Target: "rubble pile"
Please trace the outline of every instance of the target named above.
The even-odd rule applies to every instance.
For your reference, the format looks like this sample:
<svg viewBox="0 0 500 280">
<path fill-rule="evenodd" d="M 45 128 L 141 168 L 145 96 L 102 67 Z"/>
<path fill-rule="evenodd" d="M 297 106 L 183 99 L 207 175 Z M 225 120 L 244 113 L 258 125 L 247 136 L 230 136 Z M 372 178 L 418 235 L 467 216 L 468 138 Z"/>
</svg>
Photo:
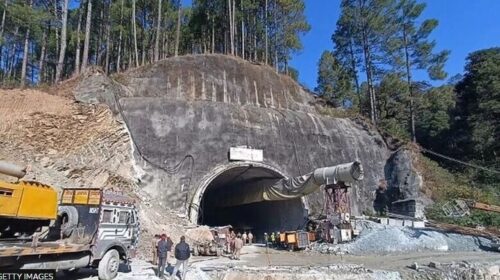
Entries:
<svg viewBox="0 0 500 280">
<path fill-rule="evenodd" d="M 490 241 L 486 238 L 462 235 L 451 233 L 443 233 L 428 229 L 417 229 L 406 227 L 399 227 L 379 224 L 371 221 L 360 221 L 359 226 L 361 230 L 360 236 L 356 238 L 353 242 L 341 244 L 314 243 L 311 249 L 327 254 L 352 254 L 356 255 L 365 254 L 373 254 L 417 251 L 474 251 L 481 250 L 481 245 L 487 245 Z"/>
<path fill-rule="evenodd" d="M 150 260 L 152 257 L 153 247 L 152 242 L 154 235 L 159 234 L 166 233 L 171 239 L 175 243 L 179 242 L 181 236 L 185 234 L 185 228 L 191 226 L 186 218 L 179 213 L 164 208 L 157 204 L 158 203 L 146 193 L 136 186 L 135 186 L 133 190 L 134 195 L 139 199 L 139 218 L 141 225 L 141 231 L 137 253 L 137 258 L 141 259 Z"/>
<path fill-rule="evenodd" d="M 463 279 L 500 279 L 500 263 L 494 264 L 471 263 L 466 261 L 458 262 L 440 264 L 442 263 L 431 262 L 428 264 L 424 264 L 420 265 L 416 263 L 410 267 L 411 269 L 404 278 L 417 280 L 424 279 L 440 279 L 444 280 Z"/>
<path fill-rule="evenodd" d="M 208 226 L 201 226 L 193 228 L 187 230 L 186 233 L 186 237 L 188 240 L 194 241 L 198 243 L 204 243 L 209 242 L 214 240 L 214 239 L 213 235 Z"/>
</svg>

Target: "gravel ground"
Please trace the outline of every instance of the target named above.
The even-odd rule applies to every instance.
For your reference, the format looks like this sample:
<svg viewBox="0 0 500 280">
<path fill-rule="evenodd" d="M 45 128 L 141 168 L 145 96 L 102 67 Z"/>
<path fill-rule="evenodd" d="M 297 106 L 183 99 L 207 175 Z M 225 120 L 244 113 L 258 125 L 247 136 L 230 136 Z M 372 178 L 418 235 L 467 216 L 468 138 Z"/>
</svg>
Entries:
<svg viewBox="0 0 500 280">
<path fill-rule="evenodd" d="M 260 246 L 245 246 L 240 261 L 230 260 L 226 257 L 191 257 L 186 280 L 303 280 L 315 280 L 348 279 L 355 280 L 374 279 L 378 280 L 387 279 L 395 280 L 400 279 L 500 279 L 498 252 L 430 252 L 389 254 L 383 257 L 379 255 L 369 255 L 361 256 L 349 255 L 339 256 L 308 251 L 292 252 L 268 249 Z M 160 279 L 155 276 L 156 268 L 147 261 L 135 259 L 131 264 L 130 270 L 123 265 L 116 280 L 133 280 Z M 61 274 L 57 276 L 59 280 L 97 280 L 97 270 L 83 269 L 76 275 L 69 278 Z M 170 273 L 173 267 L 171 266 L 166 269 Z"/>
<path fill-rule="evenodd" d="M 316 243 L 312 245 L 312 249 L 324 253 L 351 254 L 382 253 L 431 251 L 478 251 L 491 242 L 487 238 L 468 236 L 451 233 L 444 233 L 428 229 L 415 229 L 407 227 L 399 227 L 384 225 L 369 221 L 360 221 L 359 225 L 362 229 L 360 235 L 351 243 L 338 244 L 334 245 L 321 243 Z"/>
</svg>

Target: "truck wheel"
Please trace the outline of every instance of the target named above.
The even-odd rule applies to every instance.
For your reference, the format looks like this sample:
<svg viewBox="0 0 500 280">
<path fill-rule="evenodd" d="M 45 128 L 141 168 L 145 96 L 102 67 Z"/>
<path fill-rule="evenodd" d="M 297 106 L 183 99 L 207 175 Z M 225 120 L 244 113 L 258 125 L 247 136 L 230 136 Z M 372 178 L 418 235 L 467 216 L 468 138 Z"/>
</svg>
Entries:
<svg viewBox="0 0 500 280">
<path fill-rule="evenodd" d="M 58 214 L 61 224 L 61 231 L 64 237 L 66 238 L 70 237 L 73 231 L 76 227 L 78 223 L 78 213 L 77 209 L 73 206 L 60 206 L 58 210 Z"/>
<path fill-rule="evenodd" d="M 109 280 L 113 279 L 117 276 L 120 260 L 118 251 L 114 249 L 107 251 L 103 257 L 100 261 L 98 267 L 98 276 L 100 280 Z"/>
</svg>

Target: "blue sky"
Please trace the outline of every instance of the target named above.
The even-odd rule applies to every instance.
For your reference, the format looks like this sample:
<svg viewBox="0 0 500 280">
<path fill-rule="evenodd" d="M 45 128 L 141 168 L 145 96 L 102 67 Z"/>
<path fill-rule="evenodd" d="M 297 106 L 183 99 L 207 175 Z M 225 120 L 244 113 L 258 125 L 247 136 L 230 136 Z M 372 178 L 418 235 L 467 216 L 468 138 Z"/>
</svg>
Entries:
<svg viewBox="0 0 500 280">
<path fill-rule="evenodd" d="M 439 25 L 430 36 L 437 41 L 436 50 L 449 49 L 451 53 L 445 68 L 450 77 L 463 71 L 467 54 L 473 51 L 496 46 L 500 48 L 500 0 L 429 0 L 421 2 L 427 3 L 427 7 L 423 14 L 421 19 L 434 18 L 439 19 Z M 340 10 L 340 0 L 306 0 L 306 15 L 312 29 L 302 39 L 304 49 L 299 53 L 294 55 L 290 65 L 299 70 L 300 74 L 299 78 L 301 83 L 312 89 L 316 86 L 317 72 L 317 63 L 323 51 L 333 49 L 331 38 Z M 427 74 L 417 73 L 415 78 L 421 80 L 428 80 Z"/>
<path fill-rule="evenodd" d="M 430 37 L 437 42 L 436 51 L 447 49 L 451 51 L 448 61 L 445 67 L 449 77 L 459 73 L 463 73 L 466 58 L 469 53 L 476 50 L 493 47 L 500 47 L 500 0 L 420 0 L 428 5 L 420 19 L 435 18 L 439 20 L 439 24 Z M 291 63 L 293 67 L 299 70 L 299 79 L 302 84 L 312 89 L 316 86 L 317 72 L 317 63 L 323 51 L 334 49 L 331 39 L 340 11 L 340 0 L 306 0 L 306 16 L 311 26 L 311 30 L 302 39 L 304 48 L 301 52 L 294 54 Z M 428 80 L 428 76 L 422 71 L 415 74 L 415 79 L 422 80 Z M 184 5 L 190 5 L 192 0 L 182 0 Z M 435 86 L 443 82 L 434 82 Z"/>
</svg>

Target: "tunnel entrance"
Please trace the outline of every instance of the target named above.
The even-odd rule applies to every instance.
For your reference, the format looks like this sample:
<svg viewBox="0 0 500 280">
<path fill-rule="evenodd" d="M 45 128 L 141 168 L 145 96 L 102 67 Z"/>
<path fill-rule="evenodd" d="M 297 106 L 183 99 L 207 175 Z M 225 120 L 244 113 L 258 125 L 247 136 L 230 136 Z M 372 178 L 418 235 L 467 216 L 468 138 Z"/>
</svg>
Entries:
<svg viewBox="0 0 500 280">
<path fill-rule="evenodd" d="M 258 186 L 264 184 L 272 184 L 284 177 L 277 172 L 268 168 L 249 165 L 234 167 L 226 170 L 221 173 L 210 182 L 202 196 L 198 214 L 198 225 L 218 226 L 231 225 L 236 232 L 239 232 L 251 230 L 257 241 L 261 241 L 264 233 L 289 230 L 297 230 L 303 228 L 307 217 L 307 212 L 301 199 L 300 198 L 282 201 L 269 201 L 226 207 L 220 206 L 221 202 L 225 197 L 229 191 L 241 190 L 248 188 L 257 190 Z"/>
</svg>

